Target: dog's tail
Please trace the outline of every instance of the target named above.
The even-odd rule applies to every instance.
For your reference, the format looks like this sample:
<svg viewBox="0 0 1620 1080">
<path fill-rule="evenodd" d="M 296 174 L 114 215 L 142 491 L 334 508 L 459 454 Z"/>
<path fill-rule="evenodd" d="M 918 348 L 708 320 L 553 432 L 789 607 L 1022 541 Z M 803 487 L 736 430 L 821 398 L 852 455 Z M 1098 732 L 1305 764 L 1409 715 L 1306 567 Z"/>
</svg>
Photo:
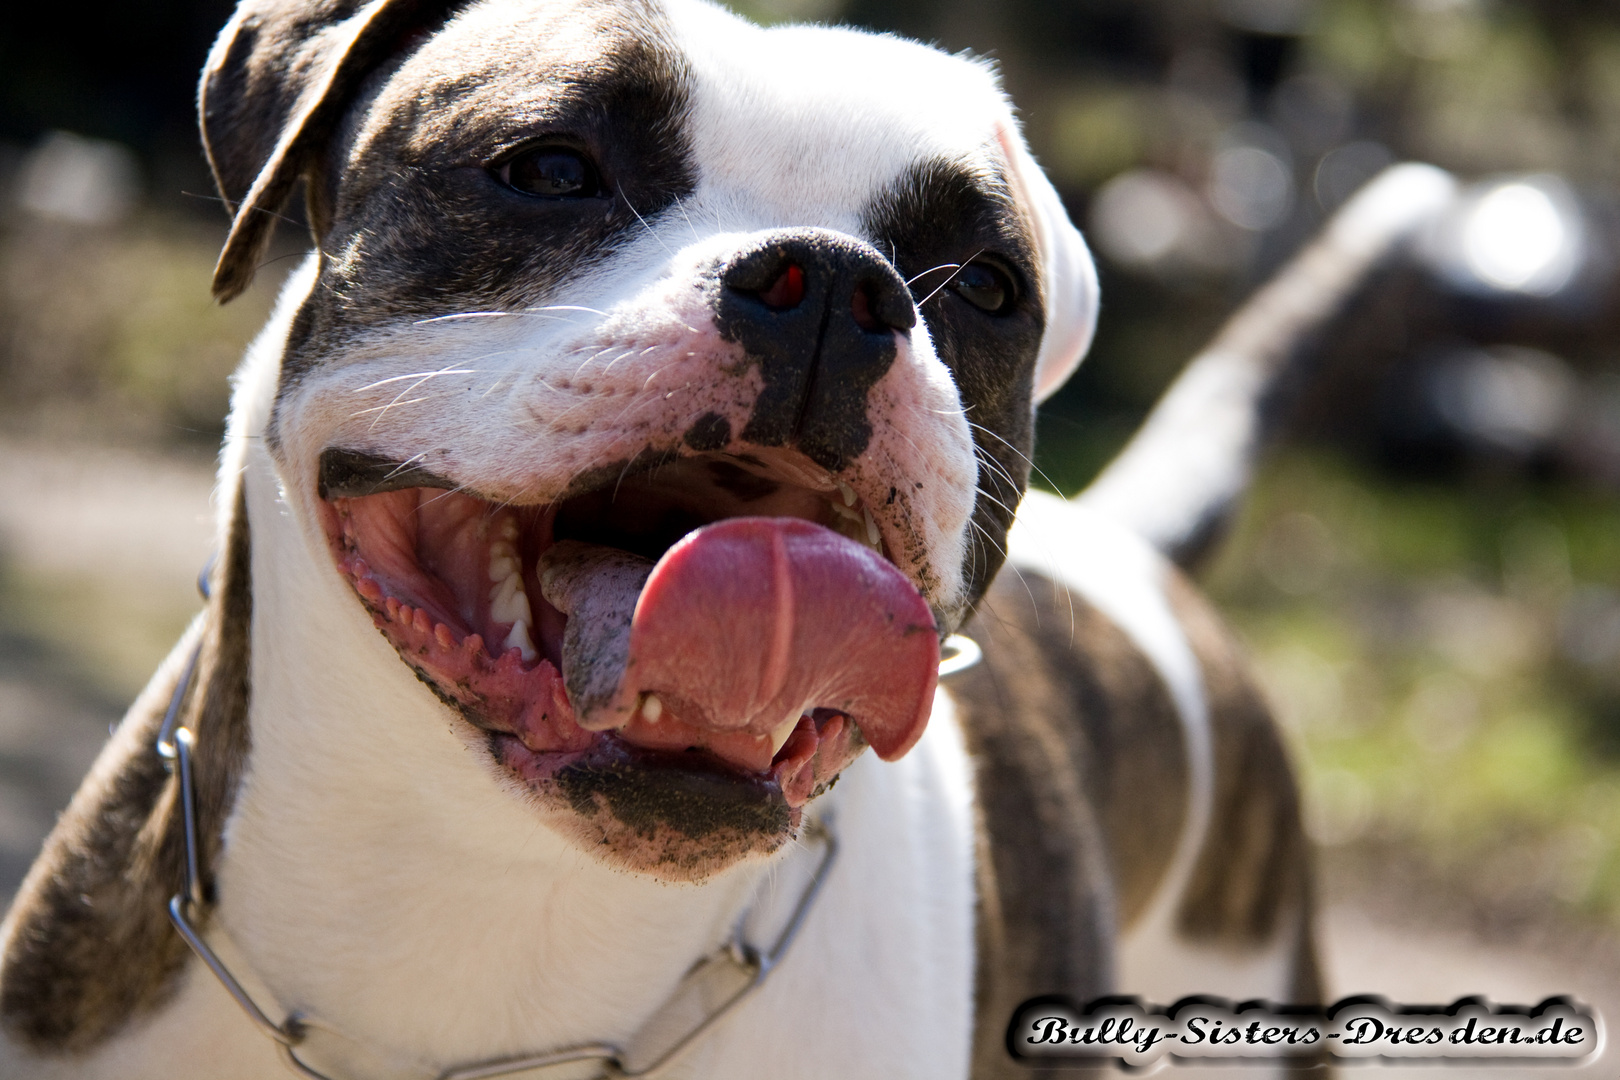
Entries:
<svg viewBox="0 0 1620 1080">
<path fill-rule="evenodd" d="M 1457 184 L 1448 173 L 1428 165 L 1402 164 L 1387 169 L 1358 192 L 1327 224 L 1321 233 L 1236 312 L 1206 348 L 1190 362 L 1124 449 L 1076 500 L 1130 527 L 1183 567 L 1193 565 L 1215 545 L 1238 506 L 1258 457 L 1281 425 L 1296 394 L 1315 367 L 1322 336 L 1350 306 L 1392 256 L 1453 201 Z"/>
</svg>

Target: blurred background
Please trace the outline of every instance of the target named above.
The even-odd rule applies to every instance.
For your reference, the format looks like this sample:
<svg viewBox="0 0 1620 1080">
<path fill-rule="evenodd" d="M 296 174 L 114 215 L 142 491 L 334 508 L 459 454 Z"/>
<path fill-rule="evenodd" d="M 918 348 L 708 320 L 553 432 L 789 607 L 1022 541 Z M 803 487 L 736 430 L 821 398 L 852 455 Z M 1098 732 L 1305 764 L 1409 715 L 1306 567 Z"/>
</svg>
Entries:
<svg viewBox="0 0 1620 1080">
<path fill-rule="evenodd" d="M 1040 415 L 1039 484 L 1072 494 L 1117 450 L 1168 382 L 1235 307 L 1365 180 L 1394 160 L 1419 159 L 1453 170 L 1470 185 L 1456 211 L 1389 272 L 1322 346 L 1323 367 L 1205 581 L 1247 642 L 1294 743 L 1317 845 L 1337 992 L 1526 994 L 1570 989 L 1613 1000 L 1620 912 L 1620 147 L 1620 7 L 1601 0 L 737 0 L 758 21 L 817 19 L 893 31 L 993 59 L 1021 110 L 1031 143 L 1095 248 L 1103 277 L 1104 315 L 1091 359 Z M 206 283 L 226 225 L 194 136 L 194 75 L 231 5 L 220 0 L 22 6 L 0 23 L 0 446 L 9 492 L 0 503 L 0 898 L 9 893 L 106 731 L 196 607 L 189 581 L 207 552 L 207 476 L 227 405 L 228 375 L 305 240 L 288 227 L 253 292 L 224 309 L 211 304 Z"/>
</svg>

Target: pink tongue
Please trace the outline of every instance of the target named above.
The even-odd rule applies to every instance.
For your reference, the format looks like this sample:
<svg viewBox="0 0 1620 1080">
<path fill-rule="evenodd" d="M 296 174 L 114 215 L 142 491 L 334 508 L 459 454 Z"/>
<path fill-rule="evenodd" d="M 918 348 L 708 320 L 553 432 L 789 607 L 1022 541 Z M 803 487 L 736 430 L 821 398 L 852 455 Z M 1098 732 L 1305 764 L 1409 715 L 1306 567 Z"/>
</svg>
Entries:
<svg viewBox="0 0 1620 1080">
<path fill-rule="evenodd" d="M 878 553 L 819 525 L 791 517 L 724 519 L 685 536 L 652 568 L 630 618 L 627 653 L 622 676 L 610 694 L 599 667 L 588 680 L 576 678 L 570 670 L 586 659 L 564 642 L 563 674 L 583 727 L 618 727 L 633 716 L 645 693 L 655 693 L 682 723 L 718 731 L 747 731 L 760 736 L 819 707 L 840 711 L 851 718 L 880 757 L 891 761 L 911 749 L 926 725 L 937 680 L 938 638 L 931 612 L 914 585 Z M 601 595 L 631 589 L 636 575 L 620 576 L 609 590 L 605 576 L 572 574 L 559 565 L 546 595 L 575 621 L 597 607 L 623 608 L 628 597 Z M 602 642 L 589 650 L 600 657 Z"/>
</svg>

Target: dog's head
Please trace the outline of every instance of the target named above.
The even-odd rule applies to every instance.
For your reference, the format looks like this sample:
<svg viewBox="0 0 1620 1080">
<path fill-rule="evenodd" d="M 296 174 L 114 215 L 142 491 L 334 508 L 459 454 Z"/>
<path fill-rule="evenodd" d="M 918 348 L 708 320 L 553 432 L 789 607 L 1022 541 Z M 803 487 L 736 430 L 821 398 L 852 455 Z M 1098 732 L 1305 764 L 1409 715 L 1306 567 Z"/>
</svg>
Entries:
<svg viewBox="0 0 1620 1080">
<path fill-rule="evenodd" d="M 1025 148 L 1009 105 L 986 65 L 892 38 L 824 28 L 758 29 L 698 0 L 371 0 L 246 0 L 216 46 L 201 86 L 205 146 L 235 218 L 214 286 L 223 299 L 244 289 L 266 246 L 274 214 L 301 178 L 320 252 L 317 282 L 292 321 L 266 438 L 294 514 L 425 688 L 454 712 L 494 773 L 592 852 L 668 878 L 698 878 L 791 837 L 803 806 L 868 744 L 886 760 L 904 754 L 922 733 L 931 706 L 940 637 L 959 625 L 1000 565 L 1006 532 L 1028 475 L 1035 400 L 1061 383 L 1086 349 L 1096 309 L 1095 279 L 1084 245 Z"/>
</svg>

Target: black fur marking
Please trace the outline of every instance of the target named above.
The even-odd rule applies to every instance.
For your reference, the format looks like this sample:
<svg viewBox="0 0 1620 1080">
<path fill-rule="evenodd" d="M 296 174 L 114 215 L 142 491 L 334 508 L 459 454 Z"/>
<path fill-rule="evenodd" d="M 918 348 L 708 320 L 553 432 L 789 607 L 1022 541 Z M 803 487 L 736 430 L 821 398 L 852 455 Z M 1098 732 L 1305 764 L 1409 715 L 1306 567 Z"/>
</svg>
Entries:
<svg viewBox="0 0 1620 1080">
<path fill-rule="evenodd" d="M 621 6 L 564 5 L 536 14 L 497 41 L 477 39 L 456 20 L 401 62 L 376 74 L 309 182 L 329 211 L 318 245 L 326 254 L 307 332 L 290 338 L 283 363 L 283 395 L 292 380 L 326 360 L 359 330 L 466 311 L 522 311 L 544 302 L 587 269 L 609 260 L 657 215 L 694 190 L 696 179 L 684 123 L 688 95 L 685 70 L 650 9 L 632 3 Z M 503 186 L 489 167 L 517 147 L 541 139 L 575 147 L 598 167 L 605 196 L 579 199 L 538 199 Z M 569 49 L 548 43 L 553 35 L 574 43 Z M 587 39 L 570 22 L 594 26 Z M 581 50 L 582 39 L 599 52 Z"/>
<path fill-rule="evenodd" d="M 878 250 L 894 252 L 896 267 L 913 285 L 936 350 L 954 377 L 973 432 L 980 470 L 967 565 L 970 603 L 982 595 L 1004 560 L 1004 538 L 1027 483 L 1033 444 L 1033 371 L 1045 324 L 1031 241 L 1003 177 L 981 175 L 951 161 L 917 164 L 869 205 L 862 216 L 867 233 Z M 978 255 L 994 255 L 1021 280 L 1016 282 L 1019 299 L 1008 314 L 996 316 L 981 311 L 944 286 L 953 270 L 934 268 L 966 263 Z"/>
</svg>

